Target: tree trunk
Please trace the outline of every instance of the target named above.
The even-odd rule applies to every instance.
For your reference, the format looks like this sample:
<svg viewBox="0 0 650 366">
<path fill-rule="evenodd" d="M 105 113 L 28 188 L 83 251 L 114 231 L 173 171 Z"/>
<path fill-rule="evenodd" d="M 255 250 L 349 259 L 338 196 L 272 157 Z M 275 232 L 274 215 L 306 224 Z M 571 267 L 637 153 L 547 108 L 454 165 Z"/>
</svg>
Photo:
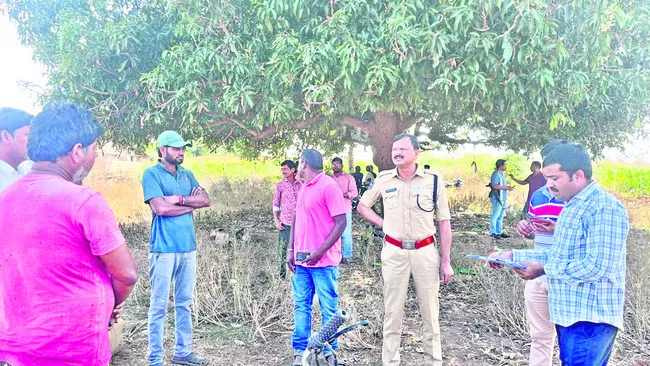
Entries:
<svg viewBox="0 0 650 366">
<path fill-rule="evenodd" d="M 354 171 L 354 143 L 350 142 L 351 143 L 348 143 L 348 171 L 351 175 Z"/>
<path fill-rule="evenodd" d="M 373 161 L 380 171 L 386 170 L 394 168 L 392 160 L 392 146 L 394 137 L 398 134 L 402 132 L 400 128 L 402 123 L 399 113 L 393 112 L 377 112 L 375 115 L 375 120 L 373 124 L 368 127 L 368 136 L 372 145 L 373 155 Z"/>
</svg>

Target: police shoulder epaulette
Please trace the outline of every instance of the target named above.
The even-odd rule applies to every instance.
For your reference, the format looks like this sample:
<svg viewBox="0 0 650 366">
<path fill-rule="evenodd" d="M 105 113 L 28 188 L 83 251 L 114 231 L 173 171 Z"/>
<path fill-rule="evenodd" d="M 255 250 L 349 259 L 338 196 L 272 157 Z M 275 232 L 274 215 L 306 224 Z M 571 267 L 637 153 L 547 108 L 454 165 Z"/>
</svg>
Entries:
<svg viewBox="0 0 650 366">
<path fill-rule="evenodd" d="M 392 174 L 394 170 L 384 170 L 386 171 L 382 171 L 377 175 L 377 179 L 378 178 L 390 175 Z"/>
</svg>

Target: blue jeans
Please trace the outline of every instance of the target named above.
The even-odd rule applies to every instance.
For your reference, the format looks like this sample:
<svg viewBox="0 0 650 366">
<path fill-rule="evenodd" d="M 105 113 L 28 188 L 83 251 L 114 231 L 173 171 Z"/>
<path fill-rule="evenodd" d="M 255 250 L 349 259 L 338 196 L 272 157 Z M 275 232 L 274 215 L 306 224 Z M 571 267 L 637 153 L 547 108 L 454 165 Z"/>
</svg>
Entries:
<svg viewBox="0 0 650 366">
<path fill-rule="evenodd" d="M 503 219 L 505 212 L 506 202 L 504 201 L 500 202 L 493 198 L 492 199 L 492 212 L 490 220 L 490 235 L 497 234 L 503 234 Z"/>
<path fill-rule="evenodd" d="M 597 323 L 582 321 L 567 327 L 556 325 L 560 354 L 560 358 L 563 366 L 572 366 L 583 365 L 596 366 L 607 365 L 618 329 L 611 325 L 603 323 Z"/>
<path fill-rule="evenodd" d="M 163 346 L 164 322 L 172 280 L 174 284 L 175 318 L 175 335 L 176 343 L 173 356 L 184 357 L 191 353 L 192 326 L 191 321 L 191 307 L 196 276 L 196 251 L 180 253 L 149 253 L 149 271 L 152 291 L 148 316 L 149 338 L 149 347 L 148 362 L 152 365 L 162 365 L 164 353 Z"/>
<path fill-rule="evenodd" d="M 311 335 L 312 317 L 312 309 L 314 294 L 318 295 L 322 321 L 323 326 L 335 315 L 338 310 L 338 279 L 339 275 L 338 266 L 317 268 L 310 268 L 297 265 L 292 280 L 294 308 L 294 332 L 292 336 L 292 346 L 296 354 L 301 354 L 307 347 L 309 339 Z M 336 340 L 332 345 L 333 349 L 337 349 L 338 345 Z"/>
<path fill-rule="evenodd" d="M 352 225 L 352 212 L 348 211 L 346 214 L 346 227 L 342 235 L 342 254 L 343 258 L 351 258 L 353 253 Z"/>
</svg>

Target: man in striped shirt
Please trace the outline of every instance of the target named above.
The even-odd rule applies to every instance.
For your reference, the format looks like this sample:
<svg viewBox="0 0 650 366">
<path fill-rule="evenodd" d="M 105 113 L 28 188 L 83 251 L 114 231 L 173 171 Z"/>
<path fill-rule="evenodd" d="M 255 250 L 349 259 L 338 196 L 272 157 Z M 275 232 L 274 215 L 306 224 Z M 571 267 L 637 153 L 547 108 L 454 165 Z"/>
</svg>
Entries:
<svg viewBox="0 0 650 366">
<path fill-rule="evenodd" d="M 548 284 L 546 276 L 541 276 L 535 279 L 527 281 L 524 294 L 528 322 L 531 339 L 531 346 L 529 361 L 529 366 L 552 366 L 553 351 L 555 335 L 555 326 L 550 320 L 548 300 Z M 553 197 L 548 187 L 544 186 L 534 191 L 530 197 L 527 212 L 529 219 L 519 221 L 517 225 L 517 231 L 520 235 L 534 240 L 534 248 L 541 250 L 550 248 L 553 244 L 553 235 L 556 223 L 565 203 Z M 568 142 L 556 140 L 550 142 L 541 150 L 542 160 L 555 148 Z"/>
<path fill-rule="evenodd" d="M 622 203 L 592 180 L 591 158 L 583 146 L 568 144 L 558 147 L 549 153 L 544 162 L 543 172 L 547 180 L 547 185 L 553 196 L 566 203 L 556 225 L 553 245 L 548 249 L 504 251 L 500 254 L 494 253 L 490 255 L 521 262 L 526 266 L 525 270 L 515 269 L 516 274 L 525 279 L 533 279 L 546 274 L 548 279 L 550 320 L 556 325 L 562 364 L 566 366 L 579 365 L 605 365 L 609 359 L 616 335 L 623 325 L 623 309 L 625 293 L 626 258 L 626 241 L 629 228 L 628 214 Z"/>
</svg>

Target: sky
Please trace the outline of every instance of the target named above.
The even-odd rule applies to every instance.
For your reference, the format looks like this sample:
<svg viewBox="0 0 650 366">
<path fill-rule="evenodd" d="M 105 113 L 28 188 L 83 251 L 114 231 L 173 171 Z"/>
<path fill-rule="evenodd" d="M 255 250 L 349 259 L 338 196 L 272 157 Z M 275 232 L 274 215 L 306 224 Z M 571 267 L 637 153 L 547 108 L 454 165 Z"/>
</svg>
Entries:
<svg viewBox="0 0 650 366">
<path fill-rule="evenodd" d="M 33 50 L 21 44 L 17 32 L 15 24 L 9 20 L 8 15 L 0 13 L 0 54 L 4 55 L 0 59 L 0 107 L 11 107 L 21 109 L 34 114 L 38 113 L 41 107 L 37 99 L 37 93 L 33 91 L 45 87 L 47 83 L 47 78 L 44 67 L 33 60 Z M 650 139 L 635 141 L 623 151 L 612 149 L 606 150 L 605 155 L 608 160 L 631 162 L 650 164 Z M 480 153 L 489 153 L 498 155 L 501 151 L 488 147 L 465 146 L 459 150 Z M 364 155 L 370 155 L 370 149 L 366 148 L 358 152 Z M 36 88 L 24 88 L 25 82 Z"/>
<path fill-rule="evenodd" d="M 37 101 L 37 95 L 23 87 L 19 83 L 26 82 L 42 87 L 46 86 L 47 80 L 45 73 L 45 68 L 32 60 L 32 50 L 21 44 L 17 33 L 15 24 L 9 21 L 8 16 L 0 13 L 0 52 L 3 56 L 0 59 L 0 107 L 11 107 L 21 109 L 31 113 L 38 113 L 41 108 Z"/>
</svg>

